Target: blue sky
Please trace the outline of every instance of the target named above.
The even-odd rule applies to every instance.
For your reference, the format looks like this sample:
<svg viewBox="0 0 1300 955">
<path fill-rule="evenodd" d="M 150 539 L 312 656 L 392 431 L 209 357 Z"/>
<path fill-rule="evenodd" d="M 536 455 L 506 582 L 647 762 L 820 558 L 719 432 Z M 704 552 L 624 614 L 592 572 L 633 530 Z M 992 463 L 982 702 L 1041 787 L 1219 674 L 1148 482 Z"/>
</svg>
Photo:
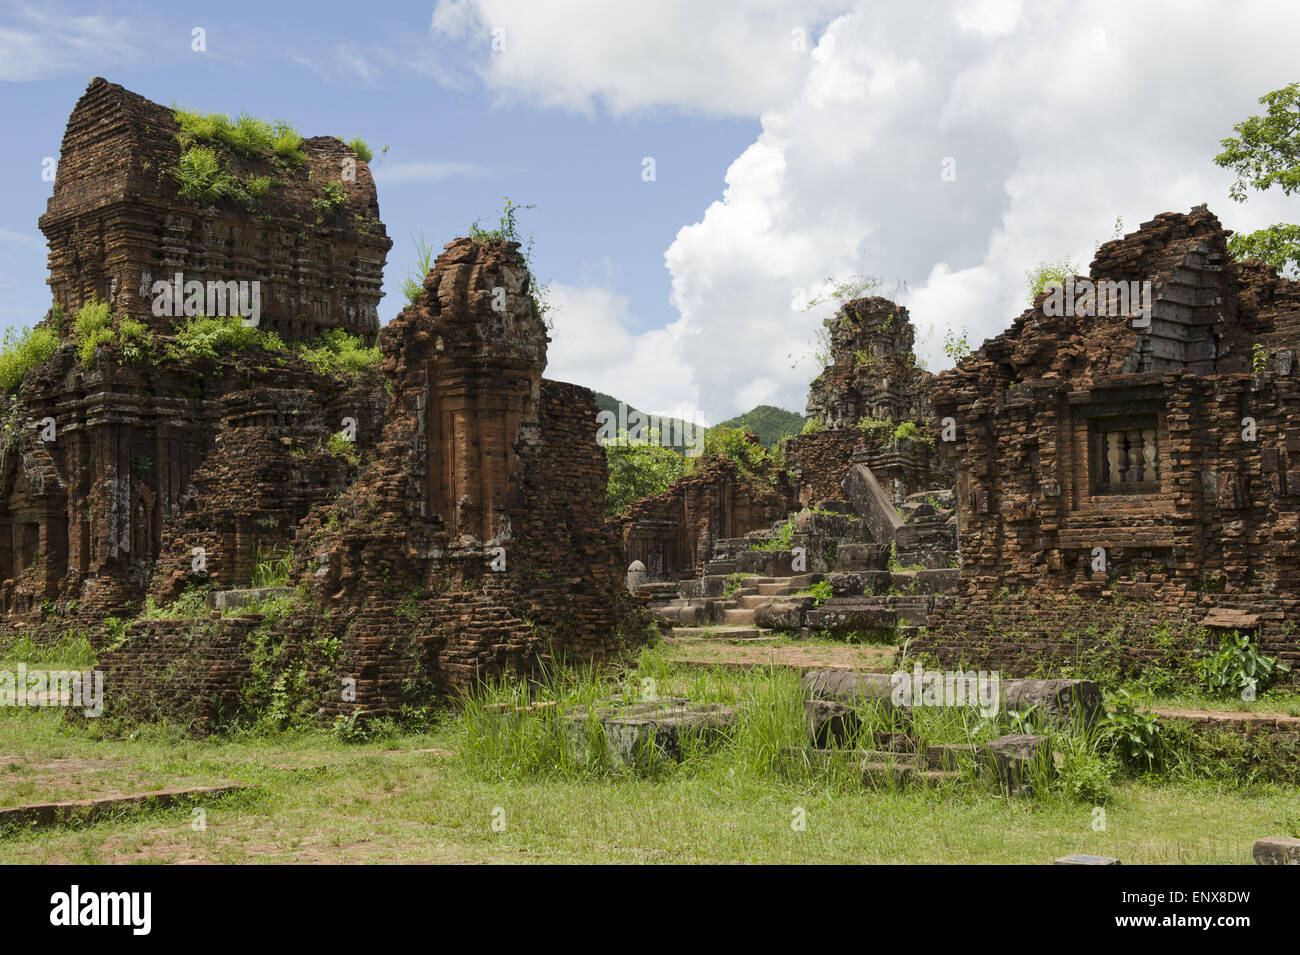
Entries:
<svg viewBox="0 0 1300 955">
<path fill-rule="evenodd" d="M 0 2 L 0 91 L 8 148 L 0 152 L 0 325 L 29 324 L 46 310 L 45 254 L 36 223 L 51 189 L 40 177 L 42 158 L 56 154 L 68 114 L 91 76 L 101 75 L 161 103 L 292 120 L 305 135 L 360 136 L 388 153 L 374 163 L 381 215 L 393 239 L 380 318 L 395 315 L 418 230 L 437 247 L 499 212 L 504 196 L 537 206 L 520 220 L 536 237 L 537 278 L 551 283 L 555 325 L 547 375 L 613 393 L 646 410 L 715 422 L 764 402 L 802 411 L 815 363 L 813 337 L 830 307 L 802 308 L 832 278 L 873 275 L 911 312 L 922 360 L 939 369 L 945 330 L 963 331 L 974 343 L 1004 330 L 1025 306 L 1025 272 L 1039 262 L 1067 257 L 1082 271 L 1120 217 L 1127 232 L 1158 213 L 1205 202 L 1234 230 L 1300 219 L 1295 200 L 1269 193 L 1235 205 L 1226 195 L 1232 176 L 1211 162 L 1234 123 L 1259 110 L 1258 96 L 1297 80 L 1293 39 L 1300 34 L 1300 4 L 1245 0 L 1226 10 L 1217 0 L 1036 0 L 950 0 L 929 4 L 842 0 L 656 0 L 435 0 L 431 3 L 153 5 Z M 195 27 L 205 29 L 206 52 L 191 50 Z M 643 158 L 655 159 L 655 181 L 642 180 Z"/>
<path fill-rule="evenodd" d="M 536 269 L 542 279 L 579 286 L 596 281 L 637 302 L 635 331 L 671 321 L 670 282 L 661 257 L 677 231 L 718 195 L 727 166 L 757 134 L 757 120 L 689 115 L 661 108 L 631 119 L 505 103 L 478 82 L 451 89 L 426 74 L 440 63 L 463 69 L 475 59 L 475 40 L 442 52 L 419 40 L 430 32 L 430 4 L 385 4 L 383 17 L 357 17 L 357 3 L 313 3 L 310 21 L 288 6 L 244 2 L 204 6 L 201 13 L 127 5 L 100 19 L 97 5 L 9 5 L 2 27 L 46 37 L 57 48 L 60 31 L 86 43 L 73 63 L 53 74 L 4 84 L 3 127 L 20 133 L 0 155 L 0 321 L 9 326 L 34 323 L 48 307 L 43 240 L 36 224 L 53 186 L 40 178 L 42 158 L 57 155 L 67 117 L 91 76 L 101 75 L 155 101 L 236 115 L 241 111 L 293 121 L 305 135 L 361 136 L 376 150 L 390 148 L 371 165 L 378 182 L 381 215 L 393 240 L 380 319 L 386 323 L 404 305 L 399 286 L 414 257 L 414 236 L 420 232 L 437 247 L 462 234 L 475 218 L 494 222 L 506 197 L 537 207 L 520 215 L 522 229 L 535 233 Z M 656 160 L 656 181 L 642 181 L 642 159 L 651 154 Z M 191 50 L 194 26 L 206 30 L 206 52 Z M 149 55 L 122 55 L 128 37 Z M 100 29 L 124 44 L 92 42 Z M 382 57 L 381 49 L 397 51 L 399 58 Z"/>
</svg>

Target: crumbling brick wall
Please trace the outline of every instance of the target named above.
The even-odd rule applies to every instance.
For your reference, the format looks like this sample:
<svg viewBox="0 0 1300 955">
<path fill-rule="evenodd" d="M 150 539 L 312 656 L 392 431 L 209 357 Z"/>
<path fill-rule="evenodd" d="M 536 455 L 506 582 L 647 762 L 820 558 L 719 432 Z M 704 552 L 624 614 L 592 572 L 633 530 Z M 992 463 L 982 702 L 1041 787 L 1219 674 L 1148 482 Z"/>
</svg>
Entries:
<svg viewBox="0 0 1300 955">
<path fill-rule="evenodd" d="M 720 539 L 735 538 L 772 525 L 796 509 L 793 492 L 784 475 L 774 468 L 771 482 L 744 472 L 725 456 L 708 460 L 674 482 L 661 493 L 632 503 L 616 520 L 622 534 L 624 567 L 640 560 L 652 580 L 677 580 L 694 576 L 713 553 L 714 544 Z"/>
<path fill-rule="evenodd" d="M 1284 639 L 1277 597 L 1295 591 L 1300 547 L 1300 488 L 1290 455 L 1300 454 L 1293 338 L 1298 306 L 1296 284 L 1263 272 L 1257 263 L 1235 264 L 1226 252 L 1226 232 L 1203 206 L 1187 215 L 1163 213 L 1131 235 L 1100 247 L 1089 279 L 1150 282 L 1151 314 L 1048 315 L 1046 296 L 959 366 L 939 377 L 932 399 L 937 415 L 955 420 L 955 441 L 938 443 L 957 465 L 963 601 L 917 646 L 950 652 L 960 645 L 1004 648 L 986 652 L 986 662 L 1019 659 L 1013 645 L 967 637 L 971 614 L 998 595 L 1005 612 L 1019 620 L 1014 594 L 1023 592 L 1023 612 L 1031 615 L 1044 593 L 1070 593 L 1096 601 L 1131 587 L 1151 597 L 1150 627 L 1158 629 L 1165 611 L 1212 617 L 1215 607 L 1254 602 L 1269 639 Z"/>
</svg>

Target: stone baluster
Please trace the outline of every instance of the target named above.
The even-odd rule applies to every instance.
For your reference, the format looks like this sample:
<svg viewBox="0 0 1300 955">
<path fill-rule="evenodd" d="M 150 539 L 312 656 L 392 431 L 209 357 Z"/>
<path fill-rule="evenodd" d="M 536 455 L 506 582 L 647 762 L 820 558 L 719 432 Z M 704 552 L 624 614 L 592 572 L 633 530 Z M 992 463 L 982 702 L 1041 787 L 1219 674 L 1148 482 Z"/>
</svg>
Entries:
<svg viewBox="0 0 1300 955">
<path fill-rule="evenodd" d="M 1126 474 L 1126 481 L 1130 483 L 1137 483 L 1141 481 L 1143 457 L 1141 444 L 1143 432 L 1135 430 L 1126 432 L 1128 444 L 1127 454 L 1128 462 L 1128 468 Z"/>
<path fill-rule="evenodd" d="M 1123 458 L 1123 450 L 1121 446 L 1122 434 L 1118 432 L 1110 432 L 1105 435 L 1107 446 L 1108 476 L 1108 484 L 1115 485 L 1123 482 L 1122 462 Z"/>
<path fill-rule="evenodd" d="M 1156 433 L 1155 429 L 1145 429 L 1141 432 L 1142 438 L 1142 452 L 1144 461 L 1143 478 L 1144 483 L 1157 483 L 1159 476 L 1157 458 Z"/>
</svg>

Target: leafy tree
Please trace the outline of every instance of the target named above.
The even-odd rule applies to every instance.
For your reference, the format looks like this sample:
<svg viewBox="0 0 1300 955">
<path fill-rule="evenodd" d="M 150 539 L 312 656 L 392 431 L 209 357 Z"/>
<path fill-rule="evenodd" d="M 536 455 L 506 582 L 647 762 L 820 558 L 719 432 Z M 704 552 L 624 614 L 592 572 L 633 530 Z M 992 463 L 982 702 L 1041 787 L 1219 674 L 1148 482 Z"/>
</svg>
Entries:
<svg viewBox="0 0 1300 955">
<path fill-rule="evenodd" d="M 763 470 L 772 462 L 772 458 L 754 434 L 744 430 L 719 426 L 715 426 L 706 433 L 704 444 L 704 457 L 728 457 L 740 470 L 753 473 Z"/>
<path fill-rule="evenodd" d="M 1236 202 L 1246 202 L 1249 190 L 1264 191 L 1278 185 L 1288 197 L 1300 189 L 1300 81 L 1261 96 L 1258 102 L 1267 107 L 1265 115 L 1249 117 L 1233 127 L 1238 136 L 1221 140 L 1223 150 L 1214 160 L 1217 165 L 1233 171 L 1237 177 L 1229 190 L 1230 197 Z M 1249 234 L 1232 236 L 1229 240 L 1229 251 L 1236 259 L 1261 258 L 1280 271 L 1295 272 L 1300 262 L 1300 225 L 1278 223 Z"/>
<path fill-rule="evenodd" d="M 685 466 L 683 458 L 672 449 L 659 446 L 657 432 L 651 429 L 645 442 L 629 443 L 626 431 L 620 433 L 618 442 L 606 444 L 605 449 L 609 474 L 606 499 L 606 519 L 618 516 L 634 501 L 662 492 L 674 480 L 684 473 Z"/>
</svg>

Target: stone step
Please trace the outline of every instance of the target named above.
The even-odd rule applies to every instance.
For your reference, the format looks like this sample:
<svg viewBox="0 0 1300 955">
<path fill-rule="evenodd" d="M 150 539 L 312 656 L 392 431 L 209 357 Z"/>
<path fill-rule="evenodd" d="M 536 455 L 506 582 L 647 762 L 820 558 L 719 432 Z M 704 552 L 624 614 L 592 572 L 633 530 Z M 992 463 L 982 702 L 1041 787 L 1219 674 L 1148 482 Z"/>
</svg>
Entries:
<svg viewBox="0 0 1300 955">
<path fill-rule="evenodd" d="M 752 609 L 743 607 L 739 608 L 728 608 L 723 611 L 723 621 L 728 624 L 735 625 L 750 624 L 754 624 L 754 613 Z"/>
<path fill-rule="evenodd" d="M 714 627 L 674 627 L 670 633 L 671 638 L 675 640 L 683 638 L 691 640 L 700 640 L 717 639 L 721 640 L 736 639 L 763 639 L 775 637 L 773 631 L 755 627 L 721 625 Z"/>
<path fill-rule="evenodd" d="M 738 595 L 738 602 L 740 607 L 750 609 L 766 604 L 770 601 L 770 597 L 765 595 L 755 594 L 750 594 Z"/>
</svg>

